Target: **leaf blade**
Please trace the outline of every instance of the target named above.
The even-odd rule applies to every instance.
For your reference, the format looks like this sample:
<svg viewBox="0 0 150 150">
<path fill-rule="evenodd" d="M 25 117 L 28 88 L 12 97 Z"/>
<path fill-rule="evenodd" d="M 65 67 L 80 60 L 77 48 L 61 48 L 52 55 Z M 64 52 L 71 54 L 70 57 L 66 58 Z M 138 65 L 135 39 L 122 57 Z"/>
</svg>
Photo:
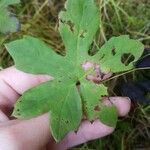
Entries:
<svg viewBox="0 0 150 150">
<path fill-rule="evenodd" d="M 57 54 L 43 42 L 40 40 L 39 39 L 28 36 L 25 36 L 23 39 L 19 40 L 6 44 L 5 45 L 6 48 L 13 58 L 15 62 L 15 66 L 19 69 L 25 72 L 35 74 L 48 74 L 54 77 L 60 77 L 64 74 L 66 74 L 66 69 L 68 72 L 71 66 L 69 66 L 69 62 L 64 61 L 64 58 L 61 56 Z"/>
<path fill-rule="evenodd" d="M 49 81 L 31 89 L 23 94 L 23 95 L 17 103 L 14 110 L 13 115 L 18 118 L 26 118 L 28 119 L 46 113 L 50 111 L 50 124 L 51 132 L 56 141 L 60 141 L 69 131 L 77 129 L 81 121 L 82 115 L 81 99 L 79 95 L 78 91 L 76 87 L 72 82 L 72 81 L 61 81 L 56 80 L 52 81 Z"/>
<path fill-rule="evenodd" d="M 99 114 L 99 118 L 101 122 L 111 127 L 115 127 L 117 123 L 118 115 L 117 108 L 114 106 L 102 106 L 100 111 Z"/>
</svg>

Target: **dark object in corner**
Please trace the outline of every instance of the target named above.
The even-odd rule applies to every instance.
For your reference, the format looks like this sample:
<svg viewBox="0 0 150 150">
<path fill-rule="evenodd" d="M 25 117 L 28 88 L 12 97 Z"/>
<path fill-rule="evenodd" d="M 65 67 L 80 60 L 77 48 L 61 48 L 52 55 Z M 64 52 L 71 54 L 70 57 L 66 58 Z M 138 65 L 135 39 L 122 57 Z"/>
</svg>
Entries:
<svg viewBox="0 0 150 150">
<path fill-rule="evenodd" d="M 142 104 L 150 104 L 150 99 L 147 97 L 148 93 L 149 91 L 150 93 L 150 81 L 143 81 L 139 82 L 131 82 L 125 83 L 121 86 L 121 90 L 122 96 L 126 96 L 129 97 L 132 101 L 141 103 Z"/>
<path fill-rule="evenodd" d="M 137 60 L 136 66 L 135 64 L 136 68 L 141 68 L 150 67 L 150 48 L 145 48 L 144 52 L 142 56 L 139 60 L 138 62 Z"/>
<path fill-rule="evenodd" d="M 137 102 L 143 104 L 150 104 L 150 97 L 148 97 L 149 94 L 147 93 L 150 93 L 150 70 L 148 70 L 143 73 L 142 74 L 144 78 L 142 81 L 131 82 L 125 83 L 121 85 L 121 90 L 122 96 L 126 96 L 130 98 L 132 101 Z M 135 65 L 136 68 L 143 68 L 150 67 L 150 48 L 146 48 L 142 56 L 137 62 Z"/>
</svg>

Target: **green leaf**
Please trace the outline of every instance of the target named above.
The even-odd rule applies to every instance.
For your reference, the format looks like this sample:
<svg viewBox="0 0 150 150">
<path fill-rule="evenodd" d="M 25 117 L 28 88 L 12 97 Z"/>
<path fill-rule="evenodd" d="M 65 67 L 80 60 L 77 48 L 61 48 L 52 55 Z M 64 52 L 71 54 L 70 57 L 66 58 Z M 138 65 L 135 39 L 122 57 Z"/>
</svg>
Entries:
<svg viewBox="0 0 150 150">
<path fill-rule="evenodd" d="M 108 95 L 107 90 L 107 89 L 102 83 L 101 85 L 95 84 L 89 81 L 84 80 L 81 85 L 80 89 L 82 97 L 84 102 L 83 101 L 84 105 L 84 112 L 86 115 L 88 120 L 92 121 L 93 120 L 97 118 L 97 115 L 100 110 L 99 111 L 100 107 L 100 106 L 102 102 L 101 99 L 102 101 L 102 96 L 104 96 Z"/>
<path fill-rule="evenodd" d="M 87 58 L 88 54 L 89 46 L 90 46 L 97 31 L 99 27 L 100 21 L 100 16 L 99 11 L 94 2 L 94 0 L 68 0 L 65 5 L 65 11 L 62 11 L 59 15 L 59 21 L 60 19 L 59 26 L 59 30 L 65 45 L 67 52 L 67 57 L 69 57 L 71 61 L 72 61 L 75 63 L 79 63 Z"/>
<path fill-rule="evenodd" d="M 49 111 L 51 107 L 51 103 L 56 102 L 53 99 L 57 96 L 53 95 L 52 94 L 54 93 L 50 92 L 52 89 L 51 84 L 52 86 L 53 81 L 49 81 L 31 89 L 24 93 L 22 97 L 19 98 L 15 106 L 15 108 L 12 115 L 18 118 L 27 118 L 27 119 L 38 116 L 39 115 L 44 113 L 49 112 Z M 50 99 L 50 98 L 53 100 L 52 102 Z"/>
<path fill-rule="evenodd" d="M 69 131 L 77 129 L 81 121 L 82 115 L 81 99 L 79 95 L 78 91 L 75 85 L 70 81 L 53 80 L 42 84 L 25 92 L 23 96 L 17 101 L 13 114 L 13 116 L 15 116 L 18 118 L 31 118 L 50 111 L 50 125 L 52 134 L 56 141 L 60 141 Z"/>
<path fill-rule="evenodd" d="M 57 91 L 61 93 L 60 95 L 64 98 L 59 100 L 61 100 L 61 102 L 60 103 L 56 103 L 53 107 L 53 108 L 50 114 L 50 126 L 52 133 L 53 136 L 58 143 L 68 132 L 69 132 L 73 130 L 77 130 L 80 124 L 82 117 L 82 110 L 81 99 L 77 89 L 75 85 L 69 87 L 69 88 L 64 86 L 67 86 L 64 84 L 60 91 Z M 56 94 L 58 94 L 57 92 Z"/>
<path fill-rule="evenodd" d="M 0 7 L 3 7 L 1 6 L 6 7 L 9 5 L 17 4 L 20 3 L 20 0 L 0 0 Z"/>
<path fill-rule="evenodd" d="M 115 127 L 117 122 L 118 115 L 117 108 L 114 106 L 101 106 L 100 108 L 99 117 L 100 121 L 105 124 L 112 127 Z"/>
<path fill-rule="evenodd" d="M 129 36 L 125 35 L 124 35 L 117 37 L 113 37 L 101 47 L 98 53 L 94 56 L 93 55 L 93 60 L 97 62 L 101 66 L 101 70 L 104 72 L 110 72 L 110 71 L 114 73 L 130 70 L 130 69 L 134 68 L 134 62 L 136 62 L 144 51 L 144 47 L 142 43 L 136 40 L 130 39 Z"/>
<path fill-rule="evenodd" d="M 70 67 L 68 62 L 65 61 L 64 57 L 57 54 L 43 42 L 40 40 L 39 39 L 28 36 L 25 36 L 23 39 L 15 41 L 5 45 L 7 49 L 13 58 L 14 58 L 16 67 L 21 70 L 27 72 L 35 74 L 48 74 L 55 77 L 60 77 L 64 74 L 68 73 L 72 66 Z"/>
<path fill-rule="evenodd" d="M 79 127 L 80 121 L 84 118 L 88 119 L 91 121 L 99 118 L 104 123 L 111 126 L 115 126 L 117 118 L 117 113 L 114 107 L 103 106 L 101 99 L 103 95 L 108 95 L 106 87 L 102 84 L 98 85 L 90 81 L 86 81 L 86 77 L 96 72 L 94 67 L 84 71 L 82 67 L 87 61 L 95 63 L 94 65 L 99 64 L 103 72 L 107 71 L 118 72 L 127 70 L 133 68 L 133 62 L 126 66 L 126 62 L 122 63 L 121 60 L 124 53 L 133 53 L 136 61 L 143 51 L 143 45 L 139 42 L 131 39 L 127 36 L 114 37 L 103 46 L 95 56 L 89 56 L 88 53 L 89 48 L 98 29 L 99 25 L 99 12 L 93 0 L 67 0 L 65 7 L 66 10 L 61 12 L 59 16 L 60 22 L 59 30 L 66 48 L 66 56 L 61 56 L 56 53 L 43 42 L 39 39 L 28 36 L 26 36 L 22 39 L 11 42 L 5 45 L 15 62 L 15 66 L 19 69 L 25 72 L 35 74 L 47 74 L 53 76 L 55 80 L 44 83 L 25 92 L 16 104 L 13 115 L 19 118 L 29 118 L 37 116 L 44 113 L 49 112 L 50 116 L 50 126 L 52 135 L 57 142 L 63 139 L 66 134 L 70 131 L 75 130 Z"/>
<path fill-rule="evenodd" d="M 18 19 L 8 11 L 7 6 L 8 8 L 8 5 L 16 4 L 20 2 L 19 0 L 1 0 L 0 3 L 0 32 L 5 34 L 8 33 L 16 32 L 20 26 L 19 23 Z"/>
</svg>

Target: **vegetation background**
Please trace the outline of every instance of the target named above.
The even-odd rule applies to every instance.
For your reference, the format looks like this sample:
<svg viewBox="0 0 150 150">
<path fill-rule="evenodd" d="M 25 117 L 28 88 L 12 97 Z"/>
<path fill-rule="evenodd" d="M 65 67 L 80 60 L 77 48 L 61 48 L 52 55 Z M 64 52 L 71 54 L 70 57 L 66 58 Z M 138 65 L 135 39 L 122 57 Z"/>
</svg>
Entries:
<svg viewBox="0 0 150 150">
<path fill-rule="evenodd" d="M 101 12 L 101 23 L 99 32 L 92 45 L 90 49 L 96 50 L 98 45 L 99 47 L 112 36 L 118 36 L 122 34 L 129 34 L 131 38 L 137 39 L 141 41 L 145 44 L 145 48 L 150 46 L 150 0 L 96 0 Z M 60 53 L 64 53 L 64 46 L 60 37 L 58 30 L 58 15 L 59 11 L 63 8 L 65 0 L 21 0 L 21 4 L 10 8 L 18 17 L 21 23 L 21 30 L 17 33 L 6 35 L 0 35 L 0 45 L 6 42 L 16 39 L 20 38 L 26 34 L 34 36 L 39 38 L 46 42 L 49 46 L 53 47 L 56 51 Z M 117 127 L 115 131 L 112 135 L 93 141 L 84 144 L 74 149 L 79 150 L 150 150 L 150 106 L 145 106 L 133 103 L 131 113 L 125 118 L 120 118 Z M 110 83 L 110 95 L 118 95 L 114 89 L 118 83 L 118 81 L 123 81 L 127 82 L 129 78 L 132 80 L 136 79 L 135 75 L 140 74 L 140 71 L 136 72 L 133 72 L 127 75 L 117 78 L 113 79 Z M 2 45 L 0 48 L 0 64 L 1 68 L 5 68 L 9 66 L 14 65 L 11 58 Z"/>
</svg>

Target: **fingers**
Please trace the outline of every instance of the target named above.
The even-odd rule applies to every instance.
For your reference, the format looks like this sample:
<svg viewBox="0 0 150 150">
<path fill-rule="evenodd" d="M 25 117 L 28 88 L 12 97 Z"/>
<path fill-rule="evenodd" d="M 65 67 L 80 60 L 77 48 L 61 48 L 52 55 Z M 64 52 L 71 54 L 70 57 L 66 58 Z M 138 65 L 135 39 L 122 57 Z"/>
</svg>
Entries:
<svg viewBox="0 0 150 150">
<path fill-rule="evenodd" d="M 60 143 L 56 149 L 63 150 L 67 149 L 86 142 L 92 140 L 103 137 L 110 134 L 114 131 L 114 128 L 110 127 L 107 126 L 102 123 L 98 120 L 97 120 L 92 123 L 92 124 L 88 121 L 84 121 L 81 125 L 77 133 L 73 132 L 69 133 L 64 140 Z"/>
<path fill-rule="evenodd" d="M 52 79 L 52 77 L 45 75 L 36 75 L 28 74 L 18 70 L 14 67 L 10 67 L 10 68 L 4 70 L 0 72 L 0 108 L 2 109 L 6 107 L 12 107 L 15 102 L 19 97 L 21 95 L 27 90 L 43 82 L 45 82 Z"/>
<path fill-rule="evenodd" d="M 49 121 L 48 116 L 47 114 L 36 118 L 22 121 L 16 120 L 18 121 L 9 121 L 9 125 L 8 126 L 6 121 L 5 126 L 1 127 L 0 125 L 0 140 L 2 144 L 0 144 L 0 149 L 10 149 L 10 145 L 11 146 L 11 150 L 20 150 L 20 149 L 24 150 L 28 149 L 29 150 L 39 150 L 43 148 L 50 140 L 51 134 L 50 136 L 49 125 Z M 73 132 L 70 132 L 60 144 L 58 144 L 56 149 L 61 149 L 61 150 L 65 149 L 81 144 L 90 140 L 96 139 L 107 135 L 112 133 L 114 130 L 114 128 L 105 125 L 98 120 L 97 120 L 92 123 L 92 124 L 88 121 L 86 121 L 82 122 L 80 127 L 77 133 Z M 127 114 L 129 110 L 130 106 L 130 102 L 128 98 L 124 98 L 122 99 L 118 97 L 119 98 L 111 98 L 112 103 L 117 107 L 119 115 Z"/>
<path fill-rule="evenodd" d="M 30 88 L 31 88 L 37 85 L 38 84 L 39 84 L 48 80 L 52 80 L 53 78 L 47 75 L 34 75 L 26 73 L 23 72 L 18 70 L 14 67 L 9 67 L 11 68 L 6 69 L 2 71 L 1 70 L 0 77 L 1 78 L 13 89 L 19 94 L 23 94 L 24 92 Z"/>
<path fill-rule="evenodd" d="M 105 125 L 98 120 L 97 120 L 92 123 L 92 124 L 88 121 L 84 121 L 81 125 L 77 133 L 73 132 L 69 133 L 66 137 L 61 143 L 56 146 L 59 146 L 55 149 L 59 149 L 61 150 L 69 148 L 86 142 L 92 140 L 103 137 L 110 134 L 114 131 L 114 128 L 110 127 L 106 125 Z M 120 116 L 127 115 L 130 109 L 131 102 L 130 101 L 128 98 L 124 98 L 118 97 L 117 98 L 113 97 L 112 99 L 111 97 L 111 102 L 115 105 L 118 111 L 118 113 Z M 110 101 L 106 100 L 108 104 L 108 102 Z"/>
<path fill-rule="evenodd" d="M 0 149 L 4 149 L 19 150 L 39 150 L 44 149 L 44 146 L 48 143 L 50 139 L 49 122 L 48 118 L 48 114 L 41 116 L 33 119 L 21 121 L 15 124 L 14 122 L 11 126 L 11 123 L 8 127 L 2 128 L 0 130 L 0 140 L 1 144 L 0 145 Z"/>
<path fill-rule="evenodd" d="M 125 116 L 129 113 L 131 104 L 131 100 L 127 97 L 110 97 L 109 99 L 107 98 L 104 99 L 104 103 L 107 105 L 115 105 L 116 106 L 118 111 L 118 115 L 121 117 Z"/>
</svg>

